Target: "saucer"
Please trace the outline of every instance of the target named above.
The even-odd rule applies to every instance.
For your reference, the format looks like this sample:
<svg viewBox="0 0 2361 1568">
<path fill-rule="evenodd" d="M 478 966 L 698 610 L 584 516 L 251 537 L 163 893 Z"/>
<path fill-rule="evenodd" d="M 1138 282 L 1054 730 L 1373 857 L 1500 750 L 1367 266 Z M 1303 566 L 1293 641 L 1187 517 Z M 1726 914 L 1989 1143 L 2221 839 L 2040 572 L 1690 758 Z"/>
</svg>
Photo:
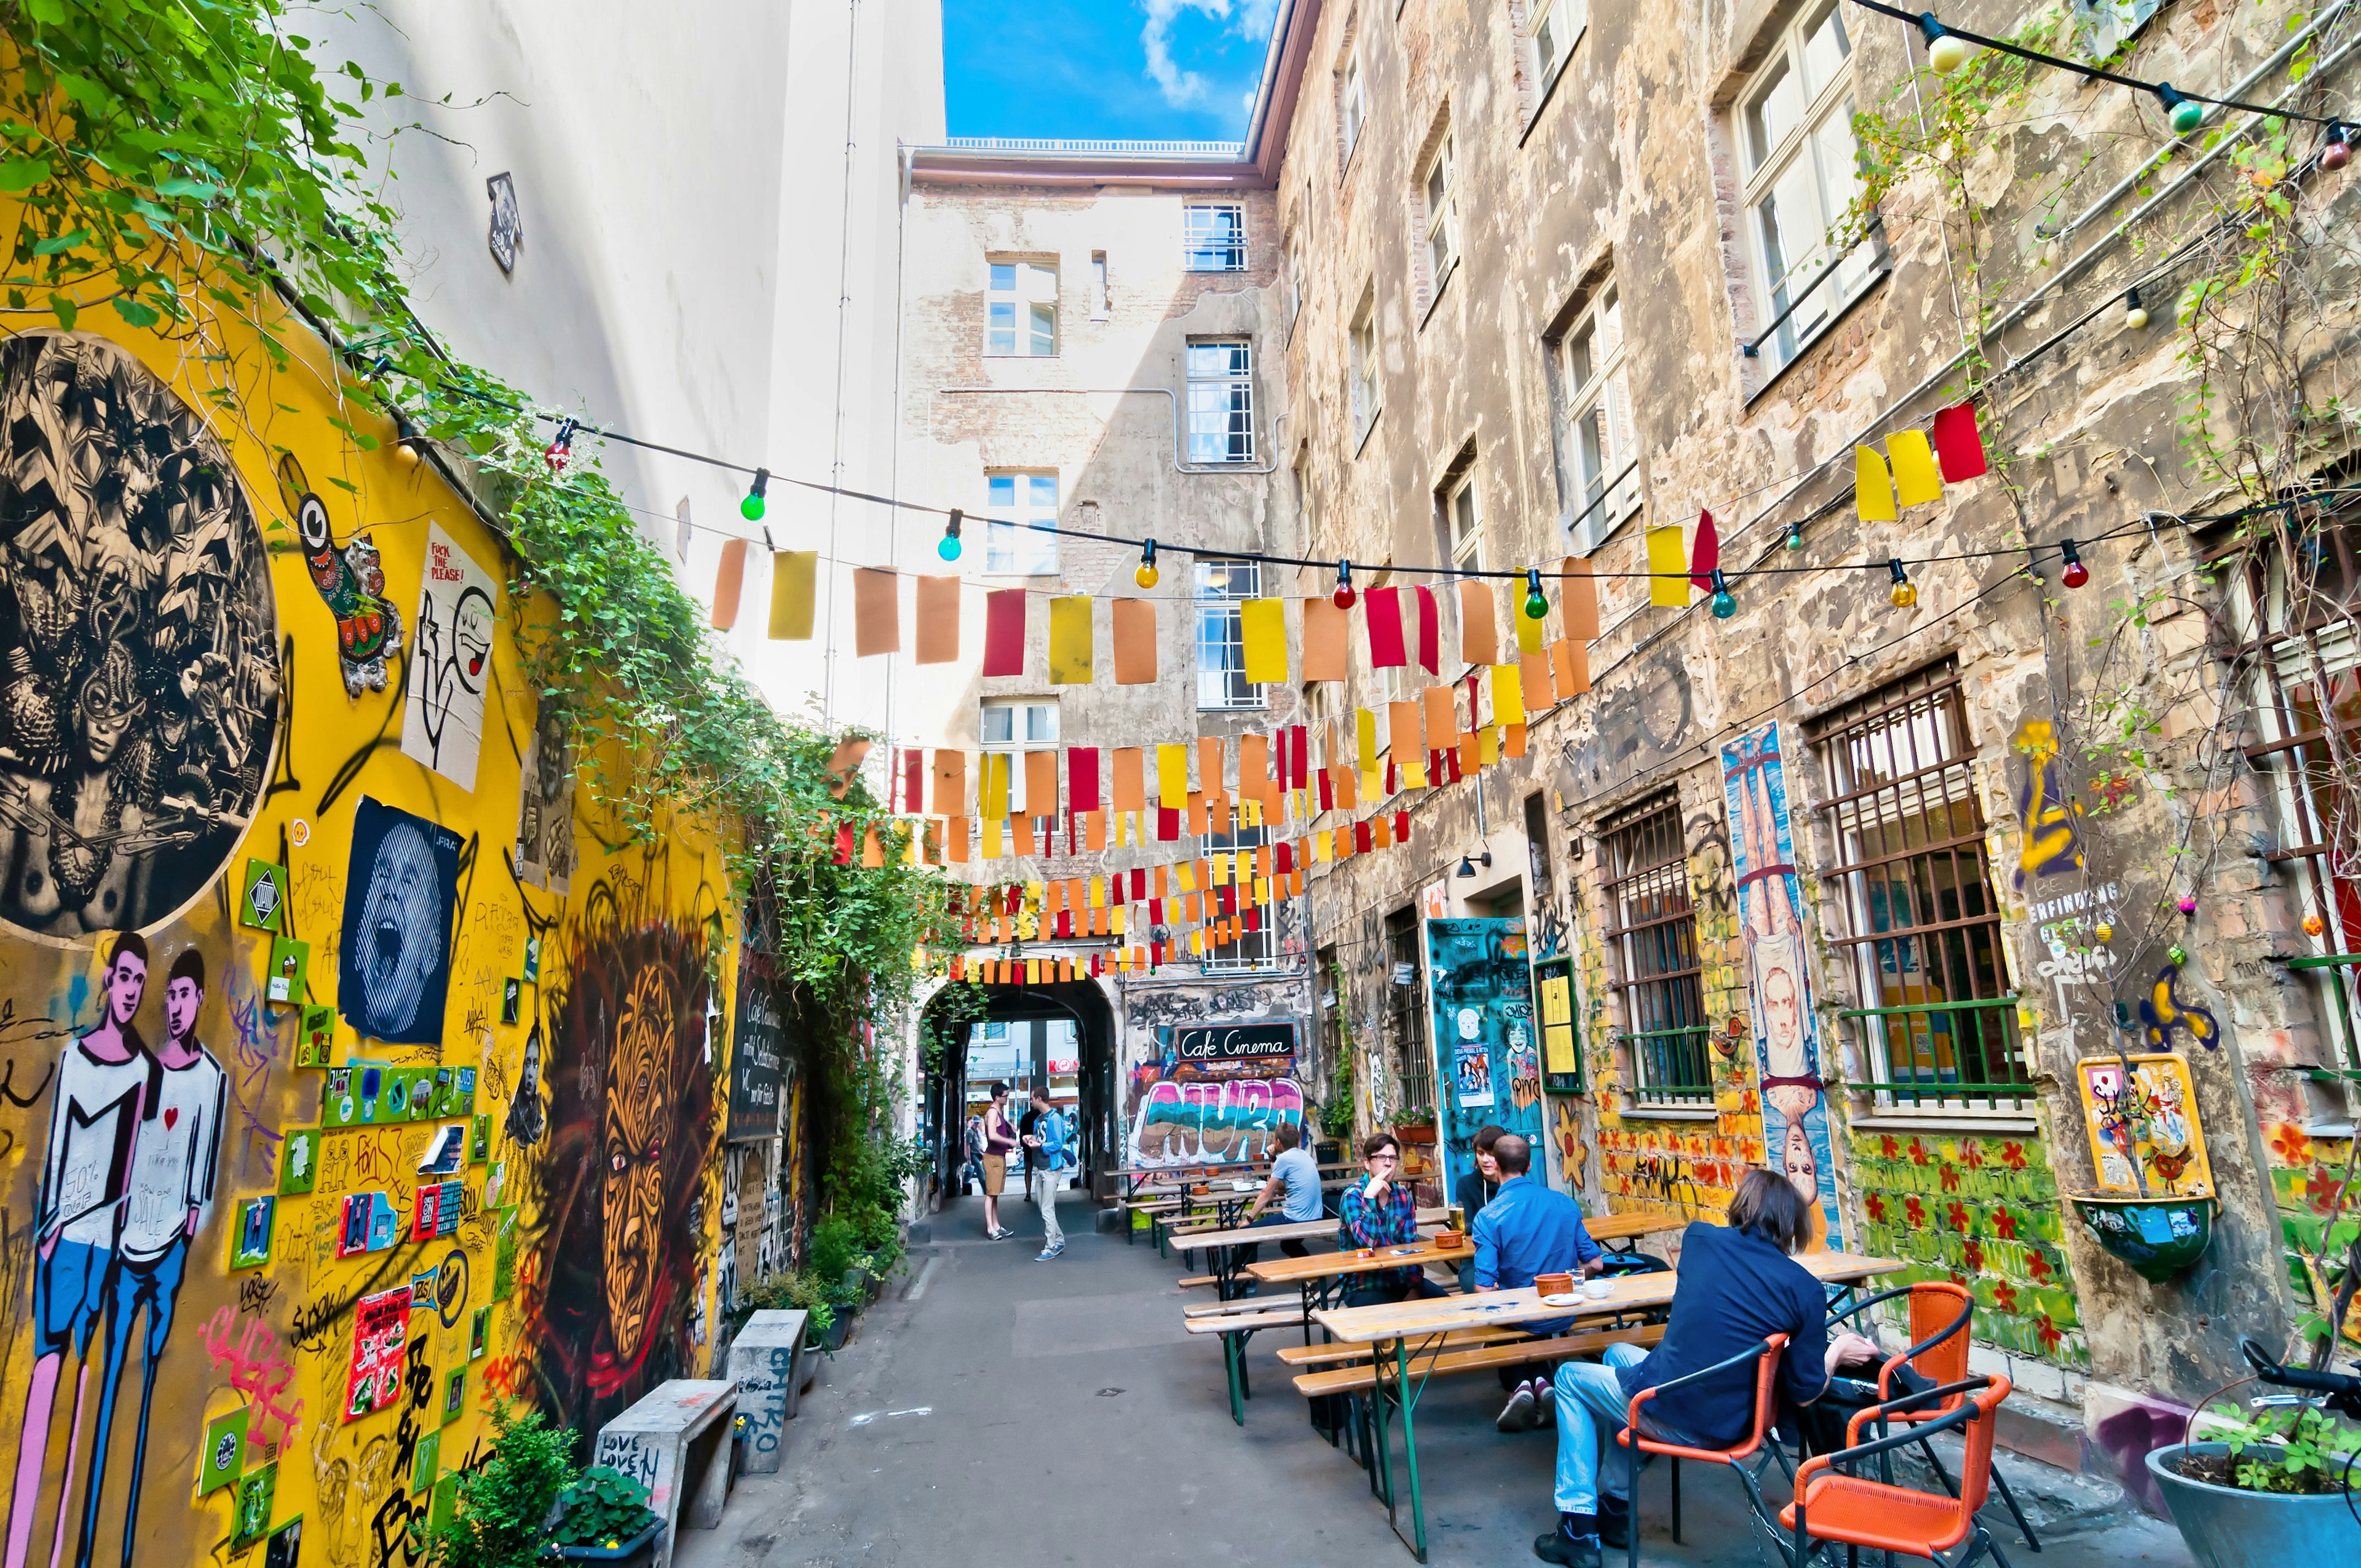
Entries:
<svg viewBox="0 0 2361 1568">
<path fill-rule="evenodd" d="M 1572 1293 L 1543 1295 L 1538 1299 L 1543 1305 L 1553 1307 L 1565 1307 L 1578 1304 L 1585 1299 L 1579 1292 Z"/>
</svg>

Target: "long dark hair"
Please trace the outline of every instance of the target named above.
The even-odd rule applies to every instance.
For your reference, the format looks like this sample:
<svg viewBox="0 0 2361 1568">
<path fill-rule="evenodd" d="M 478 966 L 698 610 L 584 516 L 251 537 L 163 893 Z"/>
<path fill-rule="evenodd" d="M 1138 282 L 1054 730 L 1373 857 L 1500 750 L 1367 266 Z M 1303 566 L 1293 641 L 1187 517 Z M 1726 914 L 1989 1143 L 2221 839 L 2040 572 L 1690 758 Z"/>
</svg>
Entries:
<svg viewBox="0 0 2361 1568">
<path fill-rule="evenodd" d="M 1784 1253 L 1794 1254 L 1809 1237 L 1809 1210 L 1805 1199 L 1784 1177 L 1758 1167 L 1746 1172 L 1729 1207 L 1726 1216 L 1730 1226 L 1776 1246 Z"/>
</svg>

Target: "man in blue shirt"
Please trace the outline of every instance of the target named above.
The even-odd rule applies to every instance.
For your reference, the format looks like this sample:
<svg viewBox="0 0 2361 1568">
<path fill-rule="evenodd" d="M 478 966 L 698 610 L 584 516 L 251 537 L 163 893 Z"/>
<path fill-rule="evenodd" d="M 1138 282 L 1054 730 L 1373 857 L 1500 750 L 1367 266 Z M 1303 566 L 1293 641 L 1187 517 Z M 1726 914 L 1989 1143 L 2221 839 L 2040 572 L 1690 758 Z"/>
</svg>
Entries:
<svg viewBox="0 0 2361 1568">
<path fill-rule="evenodd" d="M 1045 1246 L 1035 1261 L 1048 1261 L 1062 1255 L 1066 1242 L 1057 1214 L 1057 1198 L 1068 1179 L 1066 1172 L 1073 1164 L 1071 1124 L 1051 1103 L 1046 1085 L 1032 1090 L 1033 1129 L 1021 1139 L 1027 1149 L 1027 1181 L 1044 1220 Z"/>
<path fill-rule="evenodd" d="M 1301 1147 L 1301 1126 L 1298 1122 L 1281 1122 L 1271 1135 L 1279 1150 L 1265 1186 L 1240 1223 L 1246 1227 L 1319 1221 L 1323 1212 L 1323 1186 L 1318 1163 L 1312 1154 Z M 1249 1245 L 1236 1250 L 1234 1264 L 1240 1270 L 1258 1260 L 1258 1245 Z M 1308 1246 L 1300 1239 L 1284 1239 L 1279 1244 L 1282 1253 L 1294 1258 L 1308 1255 Z M 1265 1212 L 1276 1201 L 1281 1212 L 1266 1218 Z"/>
<path fill-rule="evenodd" d="M 1580 1210 L 1570 1197 L 1530 1178 L 1531 1146 L 1521 1135 L 1506 1132 L 1496 1140 L 1491 1152 L 1500 1170 L 1501 1185 L 1470 1226 L 1476 1251 L 1472 1272 L 1473 1288 L 1477 1291 L 1530 1287 L 1539 1274 L 1556 1272 L 1598 1273 L 1603 1266 L 1603 1251 L 1587 1231 Z M 1503 1368 L 1500 1376 L 1510 1395 L 1495 1423 L 1504 1432 L 1526 1431 L 1551 1423 L 1554 1391 L 1546 1372 L 1518 1382 L 1514 1369 Z M 1530 1323 L 1529 1331 L 1540 1336 L 1561 1332 L 1572 1320 L 1559 1319 Z"/>
</svg>

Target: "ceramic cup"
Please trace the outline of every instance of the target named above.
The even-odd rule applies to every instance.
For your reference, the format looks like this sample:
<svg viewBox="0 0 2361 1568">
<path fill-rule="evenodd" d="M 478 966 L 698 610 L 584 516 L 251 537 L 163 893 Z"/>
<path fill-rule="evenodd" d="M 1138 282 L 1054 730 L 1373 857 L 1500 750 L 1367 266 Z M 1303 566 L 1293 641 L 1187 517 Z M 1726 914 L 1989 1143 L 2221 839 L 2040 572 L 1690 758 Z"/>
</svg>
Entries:
<svg viewBox="0 0 2361 1568">
<path fill-rule="evenodd" d="M 1585 1288 L 1588 1297 L 1593 1299 L 1605 1299 L 1611 1292 L 1611 1284 L 1606 1278 L 1593 1278 L 1587 1281 Z"/>
</svg>

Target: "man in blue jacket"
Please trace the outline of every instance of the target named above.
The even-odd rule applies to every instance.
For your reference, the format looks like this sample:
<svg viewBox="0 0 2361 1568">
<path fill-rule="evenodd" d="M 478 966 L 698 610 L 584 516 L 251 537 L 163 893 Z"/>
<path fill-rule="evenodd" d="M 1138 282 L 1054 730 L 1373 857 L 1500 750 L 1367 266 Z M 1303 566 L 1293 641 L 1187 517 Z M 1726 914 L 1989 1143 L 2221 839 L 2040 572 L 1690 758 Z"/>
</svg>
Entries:
<svg viewBox="0 0 2361 1568">
<path fill-rule="evenodd" d="M 1069 1179 L 1066 1171 L 1074 1164 L 1071 1124 L 1052 1104 L 1046 1086 L 1036 1086 L 1032 1091 L 1031 1130 L 1021 1137 L 1027 1152 L 1027 1180 L 1045 1225 L 1045 1246 L 1035 1261 L 1049 1261 L 1062 1255 L 1066 1242 L 1057 1214 L 1057 1197 Z"/>
<path fill-rule="evenodd" d="M 1528 1288 L 1540 1274 L 1557 1272 L 1594 1274 L 1603 1268 L 1603 1251 L 1587 1232 L 1579 1208 L 1571 1198 L 1530 1177 L 1531 1146 L 1526 1138 L 1512 1133 L 1502 1135 L 1492 1146 L 1502 1183 L 1470 1227 L 1476 1250 L 1472 1274 L 1475 1291 Z M 1511 1392 L 1495 1424 L 1503 1433 L 1528 1431 L 1552 1423 L 1554 1389 L 1546 1369 L 1518 1382 L 1514 1369 L 1502 1368 L 1502 1382 Z M 1536 1336 L 1561 1332 L 1572 1320 L 1560 1318 L 1527 1325 Z"/>
</svg>

